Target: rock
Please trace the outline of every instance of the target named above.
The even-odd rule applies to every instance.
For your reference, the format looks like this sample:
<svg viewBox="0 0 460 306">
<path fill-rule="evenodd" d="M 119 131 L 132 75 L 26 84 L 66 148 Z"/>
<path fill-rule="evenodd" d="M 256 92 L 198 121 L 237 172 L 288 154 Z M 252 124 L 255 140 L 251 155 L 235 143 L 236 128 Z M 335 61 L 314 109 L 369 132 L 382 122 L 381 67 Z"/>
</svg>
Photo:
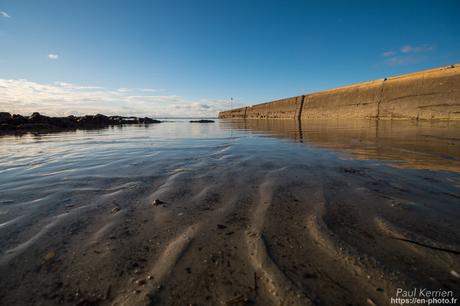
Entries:
<svg viewBox="0 0 460 306">
<path fill-rule="evenodd" d="M 0 119 L 9 119 L 11 118 L 11 114 L 8 112 L 0 112 Z"/>
<path fill-rule="evenodd" d="M 94 125 L 94 116 L 90 115 L 86 115 L 77 119 L 77 123 L 79 127 L 90 127 Z"/>
<path fill-rule="evenodd" d="M 60 131 L 80 129 L 86 129 L 103 128 L 111 125 L 134 124 L 142 123 L 143 124 L 160 123 L 161 121 L 146 117 L 141 118 L 133 117 L 111 116 L 106 116 L 102 114 L 92 115 L 87 115 L 79 117 L 74 116 L 60 117 L 50 117 L 42 115 L 36 111 L 30 116 L 26 117 L 16 114 L 12 116 L 7 112 L 0 112 L 0 130 L 4 133 L 10 133 L 20 131 L 35 131 L 46 130 L 47 132 L 52 131 Z"/>
<path fill-rule="evenodd" d="M 88 128 L 101 127 L 108 126 L 113 123 L 110 117 L 104 116 L 106 115 L 98 114 L 94 116 L 92 115 L 88 115 L 78 118 L 77 119 L 77 123 L 80 128 Z"/>
<path fill-rule="evenodd" d="M 45 261 L 48 261 L 54 258 L 56 254 L 55 253 L 54 251 L 51 251 L 47 253 L 44 257 Z"/>
<path fill-rule="evenodd" d="M 156 206 L 163 204 L 165 203 L 159 199 L 155 199 L 153 202 L 153 205 Z"/>
<path fill-rule="evenodd" d="M 109 119 L 112 125 L 113 124 L 121 124 L 122 122 L 122 117 L 120 116 L 110 116 Z"/>
<path fill-rule="evenodd" d="M 18 114 L 14 114 L 11 119 L 12 124 L 19 125 L 19 124 L 23 124 L 28 122 L 28 120 L 27 118 L 23 116 Z"/>
<path fill-rule="evenodd" d="M 457 278 L 460 278 L 459 272 L 458 274 L 456 271 L 452 270 L 450 271 L 451 275 L 452 275 Z"/>
<path fill-rule="evenodd" d="M 142 118 L 139 118 L 139 123 L 149 124 L 156 123 L 161 123 L 161 121 L 146 117 Z"/>
<path fill-rule="evenodd" d="M 146 280 L 142 279 L 138 280 L 136 282 L 137 285 L 141 286 L 145 284 L 146 282 Z"/>
<path fill-rule="evenodd" d="M 372 306 L 377 306 L 373 300 L 369 298 L 367 298 L 367 303 Z"/>
<path fill-rule="evenodd" d="M 46 123 L 24 123 L 26 124 L 21 124 L 16 127 L 17 129 L 22 130 L 52 130 L 53 128 L 50 124 Z"/>
<path fill-rule="evenodd" d="M 11 114 L 7 112 L 0 112 L 0 124 L 4 123 L 8 123 L 11 119 Z"/>
<path fill-rule="evenodd" d="M 248 300 L 242 295 L 238 295 L 240 296 L 237 296 L 231 299 L 226 301 L 225 304 L 226 305 L 231 305 L 244 303 Z"/>
<path fill-rule="evenodd" d="M 106 116 L 101 114 L 98 114 L 94 116 L 94 120 L 98 123 L 101 123 L 108 124 L 110 120 L 109 117 Z"/>
<path fill-rule="evenodd" d="M 217 224 L 217 228 L 220 229 L 224 229 L 228 227 L 222 224 Z"/>
<path fill-rule="evenodd" d="M 119 207 L 115 207 L 111 210 L 112 213 L 116 213 L 121 210 L 120 209 Z"/>
<path fill-rule="evenodd" d="M 16 126 L 9 124 L 4 123 L 0 124 L 0 131 L 8 131 L 15 130 L 16 128 Z"/>
<path fill-rule="evenodd" d="M 65 129 L 76 129 L 78 126 L 76 120 L 66 117 L 53 117 L 49 119 L 50 124 L 56 127 L 62 128 Z"/>
<path fill-rule="evenodd" d="M 190 123 L 213 123 L 216 121 L 212 120 L 208 120 L 202 119 L 200 120 L 191 120 Z"/>
<path fill-rule="evenodd" d="M 49 123 L 49 121 L 50 117 L 39 114 L 41 113 L 35 112 L 29 117 L 29 121 L 32 123 Z"/>
</svg>

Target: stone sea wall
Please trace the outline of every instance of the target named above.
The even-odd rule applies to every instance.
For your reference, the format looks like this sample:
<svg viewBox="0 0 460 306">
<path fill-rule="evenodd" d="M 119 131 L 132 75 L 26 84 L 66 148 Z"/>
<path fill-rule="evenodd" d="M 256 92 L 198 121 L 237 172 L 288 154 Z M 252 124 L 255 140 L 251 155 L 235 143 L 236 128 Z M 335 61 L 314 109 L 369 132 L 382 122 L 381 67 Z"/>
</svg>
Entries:
<svg viewBox="0 0 460 306">
<path fill-rule="evenodd" d="M 219 118 L 258 119 L 423 119 L 460 120 L 460 64 L 443 67 L 372 81 L 357 84 L 299 96 L 226 111 L 219 113 Z"/>
</svg>

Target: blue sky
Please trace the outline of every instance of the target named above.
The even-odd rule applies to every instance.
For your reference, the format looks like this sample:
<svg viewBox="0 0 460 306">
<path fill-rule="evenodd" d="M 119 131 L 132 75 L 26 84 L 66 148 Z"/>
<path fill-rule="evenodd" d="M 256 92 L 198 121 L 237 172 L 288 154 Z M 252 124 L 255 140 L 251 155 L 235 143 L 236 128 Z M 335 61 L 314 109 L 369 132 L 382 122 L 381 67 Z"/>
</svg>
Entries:
<svg viewBox="0 0 460 306">
<path fill-rule="evenodd" d="M 27 113 L 35 109 L 52 114 L 63 114 L 93 112 L 116 113 L 162 116 L 209 116 L 229 106 L 229 98 L 233 97 L 236 105 L 247 105 L 393 75 L 460 62 L 460 1 L 262 1 L 254 0 L 200 1 L 118 1 L 0 0 L 0 111 Z"/>
</svg>

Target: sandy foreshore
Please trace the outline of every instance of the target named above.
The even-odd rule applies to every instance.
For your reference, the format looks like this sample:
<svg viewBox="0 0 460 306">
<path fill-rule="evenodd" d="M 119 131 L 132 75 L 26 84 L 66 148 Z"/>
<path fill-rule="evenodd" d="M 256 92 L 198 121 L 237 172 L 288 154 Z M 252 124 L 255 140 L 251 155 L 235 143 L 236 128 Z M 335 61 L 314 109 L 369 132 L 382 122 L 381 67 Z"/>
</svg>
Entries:
<svg viewBox="0 0 460 306">
<path fill-rule="evenodd" d="M 177 150 L 185 150 L 182 145 L 165 155 L 135 157 L 125 153 L 111 167 L 120 168 L 112 174 L 96 170 L 62 184 L 42 184 L 36 191 L 36 200 L 29 198 L 14 182 L 5 184 L 17 188 L 16 197 L 2 189 L 0 240 L 2 251 L 0 258 L 0 301 L 2 305 L 390 305 L 390 298 L 395 297 L 397 288 L 424 288 L 452 290 L 459 295 L 460 271 L 459 175 L 454 173 L 389 167 L 369 161 L 332 158 L 318 149 L 305 150 L 302 143 L 288 149 L 272 150 L 280 145 L 263 136 L 258 142 L 248 143 L 242 152 L 243 137 L 233 135 L 206 148 L 189 146 L 190 154 L 182 157 Z M 137 170 L 125 176 L 120 174 L 128 163 Z"/>
</svg>

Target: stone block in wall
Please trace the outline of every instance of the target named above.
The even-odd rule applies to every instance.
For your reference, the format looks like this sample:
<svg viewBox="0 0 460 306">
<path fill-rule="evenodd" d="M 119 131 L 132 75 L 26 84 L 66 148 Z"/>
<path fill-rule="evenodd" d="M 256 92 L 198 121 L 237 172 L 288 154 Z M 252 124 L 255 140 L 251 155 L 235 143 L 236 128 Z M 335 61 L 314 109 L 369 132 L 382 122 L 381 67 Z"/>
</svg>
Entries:
<svg viewBox="0 0 460 306">
<path fill-rule="evenodd" d="M 428 70 L 410 74 L 389 78 L 384 84 L 382 100 L 380 105 L 379 118 L 382 119 L 460 119 L 460 67 L 453 66 Z"/>
<path fill-rule="evenodd" d="M 382 86 L 383 80 L 377 80 L 339 88 L 306 95 L 304 102 L 301 117 L 301 119 L 338 119 L 342 118 L 351 119 L 363 119 L 376 118 L 378 111 L 378 105 L 380 101 L 382 92 Z"/>
</svg>

